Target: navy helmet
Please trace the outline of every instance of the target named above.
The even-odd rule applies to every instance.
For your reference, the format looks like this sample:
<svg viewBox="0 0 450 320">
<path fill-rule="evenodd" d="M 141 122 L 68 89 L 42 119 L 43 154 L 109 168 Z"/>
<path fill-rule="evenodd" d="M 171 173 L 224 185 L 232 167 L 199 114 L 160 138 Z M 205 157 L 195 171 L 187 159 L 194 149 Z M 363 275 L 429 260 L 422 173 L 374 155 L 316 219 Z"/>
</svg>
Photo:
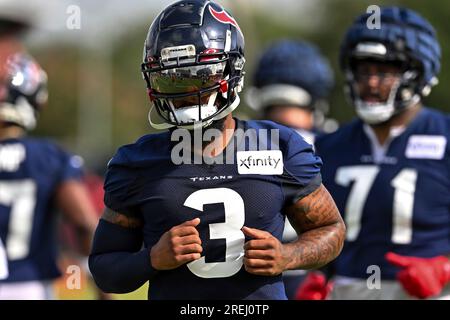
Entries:
<svg viewBox="0 0 450 320">
<path fill-rule="evenodd" d="M 0 78 L 0 120 L 4 123 L 17 125 L 27 130 L 32 130 L 36 127 L 38 113 L 46 103 L 48 98 L 47 85 L 47 76 L 45 72 L 33 58 L 24 53 L 16 53 L 9 56 L 2 68 L 2 74 Z"/>
<path fill-rule="evenodd" d="M 316 102 L 325 100 L 333 87 L 334 83 L 334 77 L 328 61 L 324 58 L 316 47 L 308 42 L 283 39 L 276 42 L 269 46 L 267 50 L 263 52 L 257 65 L 253 80 L 253 84 L 256 89 L 249 97 L 249 105 L 256 110 L 260 110 L 273 105 L 283 105 L 287 104 L 314 108 Z"/>
<path fill-rule="evenodd" d="M 235 19 L 219 4 L 206 0 L 182 0 L 166 7 L 155 19 L 150 27 L 144 46 L 142 69 L 142 73 L 147 85 L 148 92 L 152 105 L 149 115 L 150 124 L 157 129 L 162 129 L 176 126 L 191 129 L 197 127 L 204 127 L 216 120 L 222 119 L 239 105 L 239 94 L 243 87 L 244 47 L 244 38 L 242 32 Z M 152 112 L 154 108 L 162 119 L 164 123 L 155 123 L 152 119 Z"/>
<path fill-rule="evenodd" d="M 340 64 L 346 78 L 346 90 L 356 108 L 357 113 L 365 122 L 373 124 L 385 122 L 393 116 L 406 108 L 419 102 L 421 98 L 428 95 L 433 87 L 437 82 L 437 76 L 440 70 L 441 49 L 434 29 L 428 21 L 412 10 L 399 7 L 383 7 L 380 11 L 380 26 L 367 24 L 372 14 L 366 13 L 356 18 L 346 34 L 340 49 Z M 398 63 L 403 68 L 402 75 L 398 83 L 394 85 L 387 101 L 382 103 L 372 103 L 363 101 L 359 95 L 357 88 L 353 69 L 356 62 L 365 59 Z"/>
</svg>

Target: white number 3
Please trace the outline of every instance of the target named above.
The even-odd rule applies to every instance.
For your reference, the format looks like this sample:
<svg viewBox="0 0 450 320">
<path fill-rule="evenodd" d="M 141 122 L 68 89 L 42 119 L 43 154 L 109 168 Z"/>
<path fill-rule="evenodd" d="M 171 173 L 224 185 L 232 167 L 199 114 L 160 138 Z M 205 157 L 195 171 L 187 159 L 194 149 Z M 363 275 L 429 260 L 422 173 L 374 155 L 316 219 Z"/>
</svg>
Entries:
<svg viewBox="0 0 450 320">
<path fill-rule="evenodd" d="M 226 258 L 224 262 L 213 262 L 207 263 L 204 256 L 197 260 L 191 262 L 187 265 L 190 271 L 199 277 L 206 278 L 230 277 L 239 271 L 243 264 L 244 247 L 245 237 L 241 230 L 245 222 L 245 208 L 243 199 L 237 192 L 227 188 L 217 188 L 213 189 L 205 189 L 199 190 L 191 194 L 186 200 L 184 205 L 202 212 L 205 204 L 223 203 L 225 214 L 225 222 L 219 223 L 214 223 L 209 225 L 210 239 L 226 239 Z"/>
</svg>

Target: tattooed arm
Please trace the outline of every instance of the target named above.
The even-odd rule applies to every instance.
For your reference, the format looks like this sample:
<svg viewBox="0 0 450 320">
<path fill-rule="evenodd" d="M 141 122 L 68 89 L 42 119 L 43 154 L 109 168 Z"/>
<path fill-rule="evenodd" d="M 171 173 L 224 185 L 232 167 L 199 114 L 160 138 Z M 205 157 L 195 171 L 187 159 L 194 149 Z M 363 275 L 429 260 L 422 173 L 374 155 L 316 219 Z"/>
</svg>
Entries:
<svg viewBox="0 0 450 320">
<path fill-rule="evenodd" d="M 135 217 L 130 217 L 119 213 L 112 210 L 108 208 L 105 208 L 105 210 L 101 218 L 102 219 L 111 223 L 121 226 L 121 227 L 133 229 L 134 228 L 138 228 L 142 227 L 143 223 L 142 222 L 139 218 Z"/>
<path fill-rule="evenodd" d="M 345 236 L 345 226 L 333 199 L 322 184 L 314 192 L 303 198 L 287 209 L 287 216 L 299 236 L 294 242 L 283 244 L 269 233 L 261 230 L 244 227 L 243 232 L 248 236 L 254 238 L 245 244 L 244 266 L 248 272 L 260 275 L 277 275 L 285 270 L 294 269 L 311 269 L 320 267 L 335 259 L 342 249 Z"/>
<path fill-rule="evenodd" d="M 288 251 L 293 259 L 288 265 L 288 269 L 315 269 L 320 267 L 335 259 L 342 249 L 345 238 L 345 225 L 335 204 L 331 196 L 325 187 L 322 184 L 318 189 L 306 197 L 300 200 L 287 211 L 287 215 L 292 225 L 299 235 L 297 241 L 286 245 Z"/>
</svg>

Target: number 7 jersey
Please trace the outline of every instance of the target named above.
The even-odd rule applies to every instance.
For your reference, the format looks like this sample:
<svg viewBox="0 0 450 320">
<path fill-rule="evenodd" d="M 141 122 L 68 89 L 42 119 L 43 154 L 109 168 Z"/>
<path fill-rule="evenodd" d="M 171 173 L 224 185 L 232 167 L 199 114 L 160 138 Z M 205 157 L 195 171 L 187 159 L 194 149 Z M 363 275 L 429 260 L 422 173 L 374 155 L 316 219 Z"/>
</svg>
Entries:
<svg viewBox="0 0 450 320">
<path fill-rule="evenodd" d="M 389 250 L 407 256 L 430 257 L 450 254 L 450 156 L 448 140 L 450 136 L 450 117 L 428 108 L 422 108 L 407 128 L 391 131 L 391 137 L 385 146 L 379 146 L 372 130 L 360 120 L 355 120 L 332 134 L 320 137 L 316 142 L 316 150 L 324 161 L 323 182 L 332 195 L 346 223 L 347 229 L 346 241 L 343 251 L 334 263 L 334 270 L 337 275 L 358 278 L 365 278 L 369 276 L 367 268 L 372 265 L 380 266 L 382 279 L 394 279 L 398 269 L 387 263 L 384 256 Z"/>
<path fill-rule="evenodd" d="M 198 216 L 202 220 L 197 228 L 201 237 L 203 250 L 201 258 L 172 270 L 160 271 L 150 280 L 149 299 L 286 299 L 281 276 L 270 277 L 253 275 L 245 271 L 243 266 L 244 244 L 246 240 L 241 228 L 246 226 L 266 231 L 281 240 L 285 219 L 283 209 L 312 192 L 321 184 L 320 170 L 321 160 L 314 155 L 312 146 L 306 143 L 295 131 L 268 121 L 241 121 L 236 119 L 236 127 L 246 133 L 252 131 L 258 135 L 263 132 L 272 133 L 272 129 L 280 135 L 277 146 L 261 142 L 256 150 L 249 151 L 245 144 L 249 140 L 236 138 L 236 143 L 221 156 L 239 150 L 233 157 L 233 163 L 215 164 L 174 164 L 171 159 L 170 132 L 145 136 L 134 144 L 122 147 L 109 163 L 105 184 L 105 205 L 111 209 L 126 215 L 138 216 L 145 222 L 142 230 L 144 245 L 149 248 L 156 244 L 164 233 L 173 227 Z"/>
<path fill-rule="evenodd" d="M 68 154 L 52 142 L 39 139 L 21 138 L 19 139 L 8 139 L 0 141 L 0 282 L 17 282 L 54 279 L 60 275 L 56 262 L 57 254 L 55 194 L 57 187 L 62 183 L 68 180 L 80 178 L 82 174 L 80 160 Z"/>
</svg>

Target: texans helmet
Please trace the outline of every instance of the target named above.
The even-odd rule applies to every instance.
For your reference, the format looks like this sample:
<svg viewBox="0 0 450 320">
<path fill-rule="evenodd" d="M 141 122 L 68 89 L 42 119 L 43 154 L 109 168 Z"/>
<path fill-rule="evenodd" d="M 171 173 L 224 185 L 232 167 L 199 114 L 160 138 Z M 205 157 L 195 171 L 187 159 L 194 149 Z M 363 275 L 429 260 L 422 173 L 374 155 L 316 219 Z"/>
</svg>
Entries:
<svg viewBox="0 0 450 320">
<path fill-rule="evenodd" d="M 440 70 L 441 49 L 434 29 L 428 21 L 412 10 L 398 7 L 385 7 L 380 9 L 380 27 L 374 26 L 369 27 L 368 22 L 372 14 L 366 13 L 357 18 L 347 32 L 341 46 L 340 53 L 340 64 L 346 79 L 346 90 L 356 109 L 358 116 L 364 121 L 370 124 L 382 123 L 389 120 L 392 116 L 399 113 L 409 106 L 413 105 L 429 94 L 432 87 L 438 83 L 437 76 Z M 362 100 L 358 92 L 354 69 L 357 62 L 365 59 L 396 63 L 403 68 L 401 77 L 397 84 L 392 87 L 389 97 L 386 102 L 367 102 Z"/>
<path fill-rule="evenodd" d="M 253 84 L 256 89 L 249 91 L 247 103 L 255 110 L 261 110 L 273 105 L 298 105 L 296 106 L 315 108 L 317 101 L 323 101 L 326 99 L 334 85 L 334 75 L 328 61 L 321 54 L 315 46 L 307 42 L 290 40 L 285 39 L 276 42 L 263 52 L 256 67 L 256 71 L 253 78 Z"/>
<path fill-rule="evenodd" d="M 31 130 L 35 128 L 37 121 L 38 113 L 46 103 L 48 98 L 47 87 L 47 76 L 45 72 L 32 57 L 24 53 L 16 53 L 9 56 L 5 64 L 1 66 L 0 87 L 0 120 L 5 124 L 12 124 L 17 125 L 27 130 Z"/>
<path fill-rule="evenodd" d="M 243 69 L 245 61 L 244 54 L 244 38 L 242 32 L 235 19 L 221 6 L 211 1 L 205 0 L 182 0 L 166 7 L 155 19 L 151 25 L 144 45 L 143 60 L 141 67 L 142 73 L 147 85 L 148 94 L 152 104 L 149 114 L 149 122 L 155 129 L 164 129 L 172 127 L 180 127 L 190 129 L 209 126 L 215 120 L 222 119 L 236 108 L 239 103 L 238 93 L 242 90 L 244 73 Z M 152 112 L 154 108 L 162 119 L 164 123 L 155 123 L 152 119 Z"/>
</svg>

